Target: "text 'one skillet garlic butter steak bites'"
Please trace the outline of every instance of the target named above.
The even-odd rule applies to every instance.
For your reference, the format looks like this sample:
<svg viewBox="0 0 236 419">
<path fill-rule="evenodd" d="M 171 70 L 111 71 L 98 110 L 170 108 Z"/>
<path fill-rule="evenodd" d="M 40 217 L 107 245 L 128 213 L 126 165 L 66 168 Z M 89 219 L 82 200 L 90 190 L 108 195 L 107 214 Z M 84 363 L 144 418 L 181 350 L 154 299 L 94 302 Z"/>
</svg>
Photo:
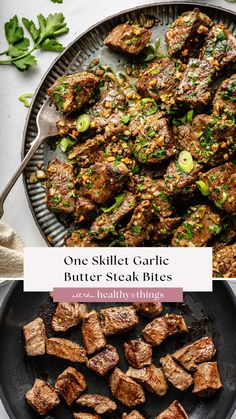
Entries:
<svg viewBox="0 0 236 419">
<path fill-rule="evenodd" d="M 190 392 L 193 398 L 201 400 L 212 396 L 223 387 L 220 371 L 222 366 L 217 363 L 215 344 L 212 337 L 200 330 L 200 339 L 194 341 L 193 332 L 195 317 L 190 317 L 193 321 L 179 313 L 181 305 L 164 305 L 158 303 L 135 303 L 131 305 L 120 305 L 108 306 L 102 303 L 99 308 L 94 304 L 68 303 L 58 303 L 48 315 L 48 308 L 40 308 L 41 317 L 37 317 L 23 326 L 23 332 L 26 356 L 32 361 L 33 356 L 36 364 L 40 360 L 40 366 L 47 358 L 52 360 L 57 369 L 53 378 L 49 372 L 46 380 L 41 378 L 41 368 L 37 369 L 36 379 L 27 390 L 25 395 L 26 401 L 39 415 L 43 415 L 62 404 L 68 409 L 69 417 L 88 419 L 106 417 L 113 418 L 149 419 L 150 415 L 145 413 L 145 407 L 151 400 L 155 400 L 156 408 L 151 418 L 188 418 L 185 408 L 190 409 L 189 405 L 184 407 L 173 397 L 172 402 L 167 408 L 168 400 L 162 413 L 157 402 L 170 397 L 174 388 L 182 395 L 186 393 L 185 402 Z M 95 390 L 94 383 L 96 379 L 97 385 Z M 167 349 L 169 341 L 171 349 Z M 59 323 L 62 327 L 58 328 Z"/>
<path fill-rule="evenodd" d="M 236 208 L 236 164 L 236 126 L 235 122 L 236 106 L 236 81 L 234 72 L 236 57 L 236 38 L 227 26 L 216 23 L 197 7 L 184 13 L 171 23 L 165 34 L 167 55 L 158 53 L 152 28 L 159 23 L 152 17 L 138 21 L 120 23 L 104 39 L 105 63 L 96 58 L 82 72 L 64 76 L 55 82 L 48 92 L 56 107 L 64 113 L 57 123 L 58 133 L 57 144 L 64 153 L 64 161 L 54 159 L 49 162 L 46 172 L 46 204 L 69 229 L 65 239 L 66 246 L 90 247 L 95 246 L 214 246 L 214 275 L 228 277 L 233 273 L 218 263 L 217 251 L 226 252 L 220 245 L 235 246 L 235 237 L 232 232 L 225 237 L 225 231 L 233 227 Z M 112 66 L 114 54 L 121 59 L 118 73 Z"/>
</svg>

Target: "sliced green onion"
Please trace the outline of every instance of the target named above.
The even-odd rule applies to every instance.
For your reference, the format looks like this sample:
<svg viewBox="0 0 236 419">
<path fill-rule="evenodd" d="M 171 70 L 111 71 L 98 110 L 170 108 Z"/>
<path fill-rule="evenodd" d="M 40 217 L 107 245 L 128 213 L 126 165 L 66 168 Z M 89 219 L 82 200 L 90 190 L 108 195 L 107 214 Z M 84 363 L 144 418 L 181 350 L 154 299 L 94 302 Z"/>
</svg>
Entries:
<svg viewBox="0 0 236 419">
<path fill-rule="evenodd" d="M 219 234 L 221 231 L 221 226 L 220 226 L 216 224 L 213 224 L 209 226 L 209 231 L 214 234 Z"/>
<path fill-rule="evenodd" d="M 102 211 L 106 213 L 108 213 L 112 212 L 119 207 L 122 203 L 125 197 L 125 195 L 126 194 L 122 193 L 118 195 L 113 199 L 115 199 L 115 203 L 110 207 L 101 207 Z"/>
<path fill-rule="evenodd" d="M 76 127 L 79 132 L 84 132 L 89 128 L 91 123 L 90 116 L 87 114 L 81 114 L 77 119 L 76 123 Z"/>
<path fill-rule="evenodd" d="M 217 205 L 220 206 L 225 202 L 228 196 L 228 194 L 224 191 L 223 190 L 222 197 L 221 199 L 217 201 Z"/>
<path fill-rule="evenodd" d="M 203 131 L 200 131 L 196 133 L 196 138 L 198 139 L 203 135 Z"/>
<path fill-rule="evenodd" d="M 73 142 L 69 137 L 65 137 L 61 139 L 59 143 L 60 149 L 61 147 L 62 152 L 65 152 L 72 148 L 75 144 L 74 140 Z"/>
<path fill-rule="evenodd" d="M 194 112 L 195 111 L 191 110 L 187 112 L 187 114 L 186 118 L 188 123 L 191 123 L 193 119 Z"/>
<path fill-rule="evenodd" d="M 145 115 L 151 115 L 156 113 L 158 109 L 156 102 L 151 98 L 144 98 L 140 100 L 142 110 L 144 114 Z"/>
<path fill-rule="evenodd" d="M 198 187 L 203 196 L 205 196 L 209 195 L 209 191 L 208 187 L 204 181 L 200 180 L 195 182 L 197 183 L 196 184 Z"/>
<path fill-rule="evenodd" d="M 183 151 L 179 153 L 178 162 L 179 166 L 184 172 L 189 173 L 193 169 L 194 165 L 193 159 L 191 153 L 187 151 Z"/>
<path fill-rule="evenodd" d="M 33 97 L 34 93 L 25 93 L 21 95 L 18 98 L 18 100 L 22 102 L 23 103 L 25 107 L 29 107 L 30 105 L 29 101 L 27 100 L 30 99 Z"/>
</svg>

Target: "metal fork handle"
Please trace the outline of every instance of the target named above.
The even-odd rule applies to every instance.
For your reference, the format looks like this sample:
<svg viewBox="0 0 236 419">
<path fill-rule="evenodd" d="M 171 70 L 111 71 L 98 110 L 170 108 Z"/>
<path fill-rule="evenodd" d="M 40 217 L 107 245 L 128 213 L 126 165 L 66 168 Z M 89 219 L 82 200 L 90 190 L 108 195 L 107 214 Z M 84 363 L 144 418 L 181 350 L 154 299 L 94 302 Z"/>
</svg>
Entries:
<svg viewBox="0 0 236 419">
<path fill-rule="evenodd" d="M 46 138 L 42 136 L 40 132 L 39 132 L 35 139 L 32 141 L 31 146 L 29 150 L 13 175 L 9 181 L 0 195 L 0 220 L 2 217 L 4 212 L 3 205 L 6 198 L 16 182 L 19 177 L 20 176 L 32 157 L 35 153 L 44 140 Z"/>
</svg>

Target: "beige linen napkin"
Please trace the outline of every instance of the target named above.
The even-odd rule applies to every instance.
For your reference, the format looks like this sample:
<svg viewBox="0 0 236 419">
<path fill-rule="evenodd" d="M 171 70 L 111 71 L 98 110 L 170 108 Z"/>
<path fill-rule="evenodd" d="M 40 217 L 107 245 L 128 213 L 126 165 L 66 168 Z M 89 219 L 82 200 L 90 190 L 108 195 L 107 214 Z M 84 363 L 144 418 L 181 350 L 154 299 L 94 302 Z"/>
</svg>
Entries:
<svg viewBox="0 0 236 419">
<path fill-rule="evenodd" d="M 3 223 L 0 223 L 0 278 L 10 278 L 23 277 L 23 244 L 20 238 L 14 230 L 9 226 Z"/>
</svg>

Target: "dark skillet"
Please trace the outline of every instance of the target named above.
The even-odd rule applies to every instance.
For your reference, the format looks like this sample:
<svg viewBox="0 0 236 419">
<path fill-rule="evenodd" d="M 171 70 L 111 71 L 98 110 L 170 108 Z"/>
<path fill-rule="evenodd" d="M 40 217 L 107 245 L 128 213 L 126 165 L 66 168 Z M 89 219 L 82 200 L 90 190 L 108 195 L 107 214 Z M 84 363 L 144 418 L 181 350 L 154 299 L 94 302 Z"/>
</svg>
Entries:
<svg viewBox="0 0 236 419">
<path fill-rule="evenodd" d="M 183 314 L 190 328 L 187 336 L 178 336 L 168 339 L 161 347 L 154 350 L 154 363 L 158 365 L 160 357 L 168 352 L 170 353 L 187 343 L 208 334 L 212 336 L 217 348 L 217 359 L 224 388 L 213 397 L 206 400 L 199 399 L 191 394 L 191 390 L 181 393 L 170 386 L 167 395 L 162 398 L 158 398 L 150 393 L 146 392 L 147 397 L 145 405 L 139 409 L 146 419 L 151 419 L 169 405 L 176 398 L 183 404 L 191 419 L 226 419 L 230 418 L 236 406 L 236 358 L 235 354 L 236 342 L 236 329 L 235 325 L 236 313 L 236 300 L 229 286 L 222 282 L 214 283 L 214 293 L 187 293 L 184 300 L 184 304 L 165 304 L 165 311 L 177 312 Z M 22 293 L 22 282 L 14 282 L 0 310 L 0 330 L 1 334 L 0 347 L 0 393 L 2 400 L 11 419 L 34 419 L 40 417 L 25 403 L 24 394 L 32 385 L 36 377 L 47 380 L 53 384 L 58 374 L 71 363 L 47 356 L 31 358 L 25 356 L 22 335 L 22 326 L 39 315 L 45 319 L 48 336 L 52 335 L 49 324 L 54 307 L 48 293 Z M 78 369 L 83 372 L 89 384 L 89 392 L 111 396 L 106 379 L 98 377 L 84 366 L 77 364 Z M 123 343 L 129 339 L 140 335 L 141 330 L 148 321 L 140 317 L 140 324 L 134 331 L 107 340 L 118 348 L 121 360 L 118 366 L 125 371 L 128 366 L 123 354 Z M 46 416 L 46 419 L 64 419 L 72 417 L 71 412 L 62 401 L 59 407 Z M 60 335 L 77 342 L 81 342 L 80 326 Z M 118 409 L 116 414 L 107 416 L 113 419 L 120 419 L 122 412 L 129 411 L 118 402 Z M 90 308 L 100 309 L 104 304 L 91 304 Z M 79 410 L 76 405 L 73 410 Z"/>
</svg>

